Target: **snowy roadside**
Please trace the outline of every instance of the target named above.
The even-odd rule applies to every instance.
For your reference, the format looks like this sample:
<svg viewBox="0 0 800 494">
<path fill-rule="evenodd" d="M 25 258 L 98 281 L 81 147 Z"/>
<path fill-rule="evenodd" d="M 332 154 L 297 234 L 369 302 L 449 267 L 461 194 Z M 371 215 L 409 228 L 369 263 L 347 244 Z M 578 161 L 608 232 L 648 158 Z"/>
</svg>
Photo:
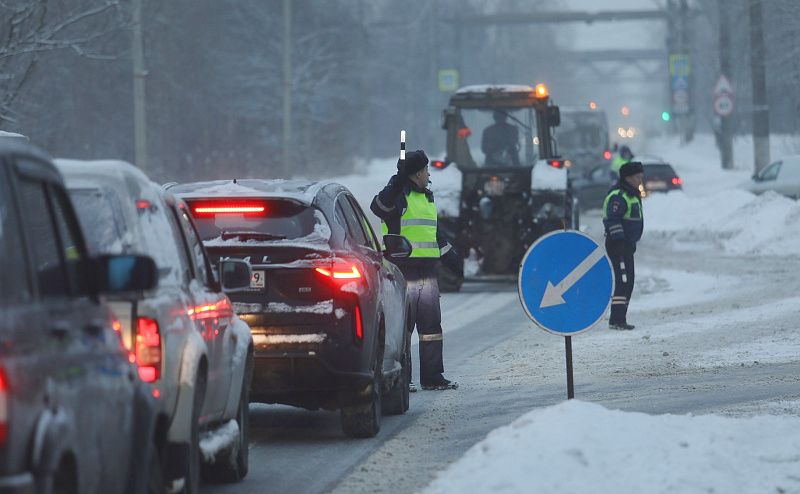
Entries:
<svg viewBox="0 0 800 494">
<path fill-rule="evenodd" d="M 449 467 L 423 492 L 427 494 L 467 492 L 521 493 L 526 492 L 705 493 L 709 492 L 774 493 L 800 492 L 800 438 L 796 433 L 800 425 L 800 417 L 758 417 L 738 419 L 709 415 L 703 416 L 649 415 L 640 413 L 609 410 L 600 405 L 574 401 L 532 411 L 510 424 L 494 431 L 484 440 L 472 447 L 460 460 Z"/>
</svg>

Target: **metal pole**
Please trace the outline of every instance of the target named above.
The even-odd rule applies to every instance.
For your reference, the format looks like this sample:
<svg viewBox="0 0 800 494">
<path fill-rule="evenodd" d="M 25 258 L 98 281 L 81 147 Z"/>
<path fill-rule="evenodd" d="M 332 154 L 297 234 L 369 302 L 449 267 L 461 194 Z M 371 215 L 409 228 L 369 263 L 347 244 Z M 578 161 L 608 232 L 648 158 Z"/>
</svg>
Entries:
<svg viewBox="0 0 800 494">
<path fill-rule="evenodd" d="M 753 109 L 752 114 L 755 172 L 759 172 L 770 162 L 769 135 L 769 112 L 765 68 L 765 60 L 766 54 L 763 35 L 763 20 L 761 0 L 750 0 L 750 30 L 751 52 L 752 96 Z"/>
<path fill-rule="evenodd" d="M 287 174 L 291 168 L 290 165 L 290 156 L 292 141 L 292 93 L 292 76 L 291 25 L 292 19 L 291 4 L 291 0 L 283 0 L 283 18 L 284 22 L 283 43 L 283 123 L 282 162 L 282 171 L 281 175 Z"/>
<path fill-rule="evenodd" d="M 573 372 L 572 351 L 571 336 L 565 336 L 566 358 L 567 386 L 568 395 L 568 399 L 574 399 L 574 387 Z"/>
<path fill-rule="evenodd" d="M 142 170 L 146 171 L 147 165 L 146 120 L 146 107 L 145 88 L 147 72 L 145 68 L 142 28 L 142 0 L 133 0 L 132 9 L 132 27 L 133 31 L 132 42 L 133 74 L 134 120 L 135 163 Z"/>
<path fill-rule="evenodd" d="M 720 50 L 720 75 L 730 78 L 731 74 L 730 45 L 730 17 L 728 11 L 730 4 L 726 5 L 723 0 L 717 0 L 720 20 L 719 46 Z M 733 169 L 732 116 L 720 117 L 719 140 L 718 144 L 720 152 L 722 169 Z"/>
</svg>

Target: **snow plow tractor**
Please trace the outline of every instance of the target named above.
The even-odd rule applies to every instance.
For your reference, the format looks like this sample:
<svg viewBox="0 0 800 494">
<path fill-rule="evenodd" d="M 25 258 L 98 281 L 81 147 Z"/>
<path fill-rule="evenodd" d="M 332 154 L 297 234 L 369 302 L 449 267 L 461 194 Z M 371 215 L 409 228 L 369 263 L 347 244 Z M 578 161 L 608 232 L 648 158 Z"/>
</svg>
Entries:
<svg viewBox="0 0 800 494">
<path fill-rule="evenodd" d="M 550 102 L 547 86 L 540 84 L 535 87 L 515 85 L 469 86 L 460 89 L 451 96 L 448 108 L 443 111 L 443 128 L 447 133 L 447 157 L 442 161 L 434 161 L 432 168 L 441 170 L 454 163 L 462 175 L 457 208 L 443 209 L 439 216 L 439 227 L 467 261 L 465 269 L 467 279 L 490 281 L 514 279 L 524 253 L 539 237 L 553 230 L 578 228 L 577 205 L 569 188 L 568 170 L 570 163 L 559 158 L 555 149 L 552 131 L 560 122 L 559 108 Z M 444 291 L 458 291 L 465 278 L 443 267 L 440 276 L 440 288 Z"/>
</svg>

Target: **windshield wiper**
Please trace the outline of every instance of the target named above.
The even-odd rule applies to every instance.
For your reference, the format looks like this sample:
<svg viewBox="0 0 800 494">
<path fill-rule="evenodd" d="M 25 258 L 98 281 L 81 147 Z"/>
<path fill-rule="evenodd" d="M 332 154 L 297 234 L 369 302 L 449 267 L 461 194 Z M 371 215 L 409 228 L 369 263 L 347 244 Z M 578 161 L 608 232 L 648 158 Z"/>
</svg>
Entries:
<svg viewBox="0 0 800 494">
<path fill-rule="evenodd" d="M 244 240 L 260 240 L 264 241 L 275 240 L 282 240 L 288 238 L 285 236 L 268 233 L 251 231 L 222 231 L 221 236 L 222 240 L 228 240 L 236 238 Z"/>
</svg>

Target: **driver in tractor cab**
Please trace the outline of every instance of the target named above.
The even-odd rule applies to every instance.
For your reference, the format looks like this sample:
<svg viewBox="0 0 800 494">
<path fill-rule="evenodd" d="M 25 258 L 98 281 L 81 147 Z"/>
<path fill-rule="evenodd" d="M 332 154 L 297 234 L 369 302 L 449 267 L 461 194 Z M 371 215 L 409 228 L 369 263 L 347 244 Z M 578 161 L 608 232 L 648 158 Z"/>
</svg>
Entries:
<svg viewBox="0 0 800 494">
<path fill-rule="evenodd" d="M 511 124 L 507 123 L 508 114 L 504 111 L 500 110 L 494 110 L 493 117 L 495 123 L 484 129 L 482 136 L 481 149 L 485 156 L 485 166 L 519 166 L 520 162 L 518 152 L 518 131 L 517 127 Z"/>
</svg>

